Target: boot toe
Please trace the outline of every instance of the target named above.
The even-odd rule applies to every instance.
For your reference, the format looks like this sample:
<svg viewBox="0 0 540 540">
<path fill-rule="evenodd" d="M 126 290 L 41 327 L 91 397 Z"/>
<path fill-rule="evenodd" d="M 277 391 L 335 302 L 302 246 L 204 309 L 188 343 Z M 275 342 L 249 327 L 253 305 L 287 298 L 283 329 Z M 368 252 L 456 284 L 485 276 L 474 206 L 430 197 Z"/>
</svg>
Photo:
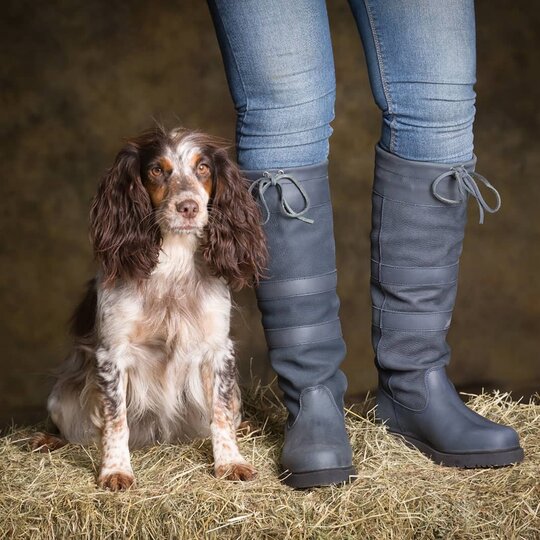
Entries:
<svg viewBox="0 0 540 540">
<path fill-rule="evenodd" d="M 516 431 L 510 427 L 496 424 L 490 423 L 483 426 L 473 426 L 467 425 L 463 426 L 462 436 L 459 440 L 455 440 L 451 445 L 447 445 L 446 449 L 454 453 L 478 453 L 503 452 L 515 449 L 520 447 L 519 437 Z M 444 450 L 445 444 L 439 444 L 440 449 Z"/>
<path fill-rule="evenodd" d="M 496 424 L 494 424 L 494 427 L 490 427 L 483 436 L 484 443 L 486 447 L 486 451 L 500 451 L 511 450 L 520 447 L 519 435 L 512 427 Z"/>
</svg>

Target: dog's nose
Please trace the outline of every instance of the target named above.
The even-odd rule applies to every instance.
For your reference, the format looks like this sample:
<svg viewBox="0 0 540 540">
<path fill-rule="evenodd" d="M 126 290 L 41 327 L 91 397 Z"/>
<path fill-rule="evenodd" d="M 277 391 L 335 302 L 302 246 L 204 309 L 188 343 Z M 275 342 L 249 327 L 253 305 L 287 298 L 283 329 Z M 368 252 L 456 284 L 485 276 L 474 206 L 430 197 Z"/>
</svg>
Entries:
<svg viewBox="0 0 540 540">
<path fill-rule="evenodd" d="M 197 202 L 191 199 L 176 203 L 176 210 L 184 217 L 190 219 L 195 217 L 199 210 Z"/>
</svg>

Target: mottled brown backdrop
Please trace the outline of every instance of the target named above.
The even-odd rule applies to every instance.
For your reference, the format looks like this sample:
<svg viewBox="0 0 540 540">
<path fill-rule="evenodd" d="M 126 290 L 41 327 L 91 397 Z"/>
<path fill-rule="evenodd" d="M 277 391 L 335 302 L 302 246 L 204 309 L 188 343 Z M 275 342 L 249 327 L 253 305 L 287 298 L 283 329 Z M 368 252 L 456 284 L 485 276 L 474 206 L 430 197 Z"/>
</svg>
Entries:
<svg viewBox="0 0 540 540">
<path fill-rule="evenodd" d="M 41 416 L 51 380 L 47 372 L 62 359 L 68 345 L 65 329 L 69 314 L 94 268 L 87 236 L 87 210 L 100 175 L 110 163 L 122 139 L 158 121 L 198 128 L 233 139 L 234 116 L 216 40 L 205 2 L 176 0 L 109 2 L 103 0 L 37 1 L 13 0 L 3 4 L 0 33 L 2 44 L 0 289 L 1 304 L 0 423 L 33 421 Z M 538 345 L 540 305 L 538 272 L 540 167 L 539 152 L 539 11 L 531 1 L 482 0 L 477 3 L 478 29 L 478 105 L 475 146 L 481 172 L 497 186 L 503 197 L 503 209 L 479 227 L 473 203 L 462 263 L 459 296 L 450 337 L 454 355 L 450 373 L 461 388 L 498 387 L 518 395 L 540 388 Z M 331 166 L 343 325 L 349 353 L 344 368 L 349 378 L 351 397 L 374 387 L 376 379 L 370 344 L 369 260 L 370 192 L 373 152 L 379 129 L 379 114 L 371 98 L 360 42 L 346 0 L 329 1 L 338 80 L 337 113 L 331 145 Z M 253 294 L 249 291 L 239 295 L 235 328 L 244 378 L 251 372 L 271 379 Z"/>
</svg>

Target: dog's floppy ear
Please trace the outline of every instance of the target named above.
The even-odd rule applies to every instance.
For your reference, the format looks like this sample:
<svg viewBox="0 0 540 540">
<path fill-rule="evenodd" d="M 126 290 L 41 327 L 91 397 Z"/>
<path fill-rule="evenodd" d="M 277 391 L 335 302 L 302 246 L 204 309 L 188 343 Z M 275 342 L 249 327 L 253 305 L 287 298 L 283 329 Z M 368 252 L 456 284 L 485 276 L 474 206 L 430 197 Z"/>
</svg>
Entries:
<svg viewBox="0 0 540 540">
<path fill-rule="evenodd" d="M 149 275 L 157 263 L 161 239 L 159 228 L 155 220 L 150 198 L 142 183 L 140 171 L 139 145 L 135 142 L 128 142 L 117 155 L 113 165 L 102 178 L 96 195 L 91 206 L 90 219 L 90 237 L 93 244 L 95 258 L 101 264 L 104 285 L 111 285 L 118 279 L 144 279 Z"/>
<path fill-rule="evenodd" d="M 205 260 L 216 275 L 224 277 L 234 291 L 255 284 L 262 278 L 268 256 L 265 238 L 261 223 L 261 217 L 258 205 L 248 190 L 250 184 L 241 175 L 236 165 L 229 158 L 225 149 L 217 149 L 214 155 L 214 185 L 209 210 L 209 222 L 206 242 L 203 248 L 203 255 Z"/>
</svg>

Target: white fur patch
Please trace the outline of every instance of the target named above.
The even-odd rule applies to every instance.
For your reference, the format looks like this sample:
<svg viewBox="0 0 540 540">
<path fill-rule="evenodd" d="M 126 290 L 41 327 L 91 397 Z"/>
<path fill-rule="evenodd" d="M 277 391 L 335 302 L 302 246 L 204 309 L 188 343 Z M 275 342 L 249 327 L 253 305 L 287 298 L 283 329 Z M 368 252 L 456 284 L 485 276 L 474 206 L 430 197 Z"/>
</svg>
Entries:
<svg viewBox="0 0 540 540">
<path fill-rule="evenodd" d="M 96 439 L 101 423 L 97 409 L 94 370 L 98 342 L 108 348 L 108 356 L 127 376 L 126 402 L 131 448 L 159 442 L 171 442 L 209 434 L 211 417 L 201 376 L 201 366 L 206 362 L 218 370 L 231 346 L 229 335 L 231 302 L 229 290 L 222 280 L 209 275 L 205 267 L 195 256 L 197 239 L 189 235 L 168 235 L 164 240 L 158 264 L 149 279 L 140 286 L 125 283 L 112 289 L 99 289 L 98 294 L 98 337 L 93 350 L 77 349 L 72 352 L 62 367 L 58 380 L 49 399 L 48 407 L 53 420 L 67 440 L 84 444 Z"/>
</svg>

